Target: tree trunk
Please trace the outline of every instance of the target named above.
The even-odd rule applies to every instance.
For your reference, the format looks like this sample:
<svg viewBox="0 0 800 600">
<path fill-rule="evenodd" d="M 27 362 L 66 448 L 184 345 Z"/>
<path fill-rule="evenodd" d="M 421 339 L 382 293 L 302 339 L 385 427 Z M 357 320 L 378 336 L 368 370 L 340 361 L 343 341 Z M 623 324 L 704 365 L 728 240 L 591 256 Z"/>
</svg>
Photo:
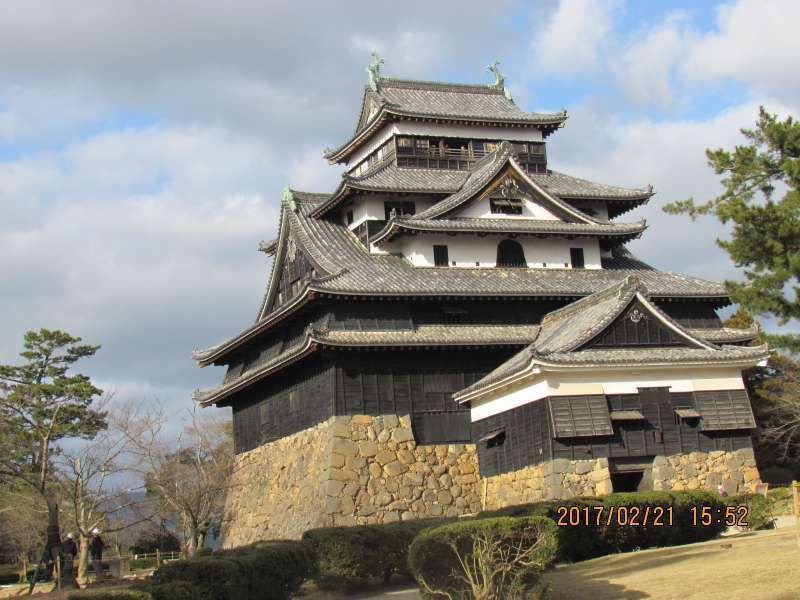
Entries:
<svg viewBox="0 0 800 600">
<path fill-rule="evenodd" d="M 88 574 L 89 552 L 88 541 L 85 535 L 81 532 L 79 532 L 79 542 L 78 565 L 78 573 L 77 580 L 82 585 L 88 581 Z"/>
</svg>

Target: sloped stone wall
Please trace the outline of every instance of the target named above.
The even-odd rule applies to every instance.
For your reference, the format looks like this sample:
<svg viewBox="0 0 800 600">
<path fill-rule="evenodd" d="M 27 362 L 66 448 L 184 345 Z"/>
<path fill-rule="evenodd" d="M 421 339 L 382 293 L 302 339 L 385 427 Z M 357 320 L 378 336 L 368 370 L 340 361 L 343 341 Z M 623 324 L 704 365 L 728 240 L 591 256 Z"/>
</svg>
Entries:
<svg viewBox="0 0 800 600">
<path fill-rule="evenodd" d="M 731 452 L 720 451 L 698 452 L 668 456 L 656 456 L 653 465 L 653 484 L 655 490 L 687 490 L 702 489 L 716 491 L 720 483 L 729 495 L 753 491 L 756 485 L 761 483 L 752 448 L 746 448 Z"/>
<path fill-rule="evenodd" d="M 416 446 L 409 416 L 334 416 L 316 426 L 239 455 L 223 518 L 222 543 L 224 547 L 233 547 L 267 539 L 298 539 L 304 531 L 315 527 L 382 523 L 436 516 L 456 516 L 481 510 L 476 446 L 460 444 Z"/>
<path fill-rule="evenodd" d="M 487 510 L 548 499 L 570 498 L 576 496 L 590 496 L 610 493 L 612 490 L 607 458 L 592 460 L 576 460 L 558 459 L 515 471 L 486 478 L 485 482 L 486 488 L 485 502 Z"/>
<path fill-rule="evenodd" d="M 416 446 L 408 416 L 335 416 L 331 421 L 331 438 L 330 468 L 325 491 L 324 511 L 332 525 L 372 524 L 439 516 L 455 516 L 479 511 L 481 506 L 475 445 L 460 444 Z"/>
<path fill-rule="evenodd" d="M 239 455 L 226 503 L 222 527 L 222 546 L 233 547 L 261 540 L 299 538 L 305 530 L 317 527 L 384 523 L 428 517 L 456 516 L 542 500 L 602 495 L 613 491 L 607 458 L 588 460 L 558 459 L 480 480 L 475 445 L 461 444 L 416 446 L 408 416 L 334 416 L 321 424 Z M 655 457 L 652 470 L 653 490 L 707 489 L 715 492 L 720 483 L 729 494 L 751 491 L 760 480 L 751 448 L 730 452 L 694 453 Z"/>
</svg>

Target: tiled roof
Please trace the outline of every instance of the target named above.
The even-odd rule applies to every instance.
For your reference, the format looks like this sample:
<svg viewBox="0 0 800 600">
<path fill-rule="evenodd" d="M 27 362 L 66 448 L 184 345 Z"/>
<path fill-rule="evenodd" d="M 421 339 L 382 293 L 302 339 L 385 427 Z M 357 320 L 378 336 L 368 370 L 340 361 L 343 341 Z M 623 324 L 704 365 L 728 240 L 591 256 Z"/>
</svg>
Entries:
<svg viewBox="0 0 800 600">
<path fill-rule="evenodd" d="M 758 334 L 758 329 L 755 327 L 744 329 L 738 329 L 723 327 L 721 328 L 686 328 L 689 332 L 696 336 L 715 343 L 723 343 L 742 342 L 754 340 Z"/>
<path fill-rule="evenodd" d="M 389 221 L 385 227 L 371 238 L 371 242 L 378 243 L 385 239 L 389 241 L 403 230 L 430 232 L 474 232 L 504 234 L 543 235 L 587 236 L 622 238 L 626 241 L 640 236 L 647 227 L 643 220 L 637 223 L 570 223 L 557 220 L 543 220 L 512 218 L 464 218 L 442 219 L 420 219 L 398 218 Z"/>
<path fill-rule="evenodd" d="M 488 186 L 503 169 L 510 169 L 524 183 L 536 191 L 541 200 L 549 204 L 555 211 L 564 215 L 568 220 L 587 223 L 599 222 L 549 192 L 534 181 L 515 160 L 512 146 L 509 142 L 505 141 L 500 143 L 495 151 L 477 162 L 461 189 L 457 192 L 410 218 L 422 220 L 442 217 L 472 200 L 475 196 Z"/>
<path fill-rule="evenodd" d="M 416 329 L 407 330 L 365 331 L 330 330 L 320 335 L 319 339 L 332 345 L 355 346 L 463 345 L 524 344 L 531 343 L 536 337 L 539 327 L 530 325 L 419 325 Z"/>
<path fill-rule="evenodd" d="M 653 195 L 652 187 L 642 188 L 625 188 L 602 184 L 575 177 L 549 169 L 547 173 L 532 173 L 528 176 L 535 181 L 549 192 L 562 198 L 575 199 L 629 200 L 646 200 Z"/>
<path fill-rule="evenodd" d="M 317 330 L 309 327 L 303 337 L 291 346 L 262 363 L 256 363 L 236 377 L 211 390 L 194 393 L 195 400 L 204 404 L 214 403 L 227 396 L 234 393 L 253 382 L 264 378 L 313 352 L 317 344 L 335 347 L 392 347 L 425 346 L 490 346 L 495 345 L 516 346 L 530 343 L 537 335 L 538 327 L 529 325 L 421 325 L 412 330 L 382 330 L 369 331 L 355 330 Z"/>
<path fill-rule="evenodd" d="M 490 85 L 449 84 L 447 83 L 384 78 L 380 80 L 378 92 L 374 94 L 379 103 L 386 105 L 392 110 L 405 114 L 426 115 L 465 118 L 490 121 L 508 121 L 516 123 L 547 124 L 561 124 L 566 118 L 566 112 L 550 113 L 532 113 L 523 111 L 511 100 L 506 97 L 503 90 Z"/>
<path fill-rule="evenodd" d="M 610 365 L 644 365 L 725 363 L 756 362 L 768 356 L 767 346 L 717 346 L 680 325 L 649 301 L 646 288 L 638 278 L 630 277 L 624 281 L 549 313 L 543 318 L 536 340 L 479 381 L 455 394 L 454 398 L 461 400 L 483 390 L 500 381 L 523 372 L 532 363 L 543 365 L 570 365 L 586 367 Z M 687 347 L 595 348 L 579 349 L 610 325 L 635 299 L 686 342 Z"/>
<path fill-rule="evenodd" d="M 454 121 L 507 124 L 519 126 L 540 127 L 546 134 L 562 125 L 567 118 L 566 111 L 555 113 L 533 113 L 523 111 L 511 100 L 505 96 L 504 90 L 489 85 L 467 85 L 381 78 L 377 93 L 365 87 L 362 105 L 362 118 L 354 135 L 338 148 L 326 151 L 325 156 L 332 162 L 346 159 L 351 152 L 370 137 L 377 129 L 387 122 L 398 119 L 421 119 L 450 122 Z M 363 119 L 368 106 L 375 106 L 374 114 L 367 121 Z"/>
</svg>

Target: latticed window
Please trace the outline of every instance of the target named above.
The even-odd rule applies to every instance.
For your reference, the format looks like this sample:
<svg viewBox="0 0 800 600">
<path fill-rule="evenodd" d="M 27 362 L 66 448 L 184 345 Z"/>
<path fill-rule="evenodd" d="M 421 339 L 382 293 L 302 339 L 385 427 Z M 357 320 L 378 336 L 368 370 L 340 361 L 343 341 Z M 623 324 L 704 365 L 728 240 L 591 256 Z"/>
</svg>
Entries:
<svg viewBox="0 0 800 600">
<path fill-rule="evenodd" d="M 435 266 L 441 266 L 445 267 L 449 265 L 449 260 L 448 245 L 433 245 L 434 258 L 434 262 Z"/>
<path fill-rule="evenodd" d="M 572 268 L 580 269 L 584 268 L 585 264 L 584 257 L 584 252 L 583 248 L 570 248 L 570 252 L 571 262 Z"/>
<path fill-rule="evenodd" d="M 527 264 L 522 246 L 517 242 L 513 240 L 504 240 L 498 244 L 496 265 L 499 267 L 527 267 Z"/>
</svg>

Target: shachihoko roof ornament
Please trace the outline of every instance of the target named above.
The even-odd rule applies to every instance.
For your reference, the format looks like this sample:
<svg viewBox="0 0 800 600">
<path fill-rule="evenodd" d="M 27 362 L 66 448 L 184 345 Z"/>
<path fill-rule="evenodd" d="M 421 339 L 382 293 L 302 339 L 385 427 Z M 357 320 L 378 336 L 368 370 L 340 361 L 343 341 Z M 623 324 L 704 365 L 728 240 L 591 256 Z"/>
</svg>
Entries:
<svg viewBox="0 0 800 600">
<path fill-rule="evenodd" d="M 384 61 L 376 52 L 371 53 L 373 60 L 366 68 L 368 75 L 368 82 L 370 89 L 374 92 L 378 92 L 378 84 L 380 80 L 380 68 Z"/>
<path fill-rule="evenodd" d="M 297 212 L 297 207 L 294 194 L 292 190 L 288 186 L 283 189 L 282 201 L 287 205 L 291 212 Z"/>
<path fill-rule="evenodd" d="M 493 84 L 489 84 L 489 87 L 497 89 L 503 91 L 505 96 L 508 100 L 512 100 L 511 94 L 505 87 L 505 78 L 501 73 L 498 67 L 500 62 L 496 60 L 494 62 L 487 66 L 487 71 L 488 70 L 493 74 L 495 78 L 495 82 Z"/>
</svg>

